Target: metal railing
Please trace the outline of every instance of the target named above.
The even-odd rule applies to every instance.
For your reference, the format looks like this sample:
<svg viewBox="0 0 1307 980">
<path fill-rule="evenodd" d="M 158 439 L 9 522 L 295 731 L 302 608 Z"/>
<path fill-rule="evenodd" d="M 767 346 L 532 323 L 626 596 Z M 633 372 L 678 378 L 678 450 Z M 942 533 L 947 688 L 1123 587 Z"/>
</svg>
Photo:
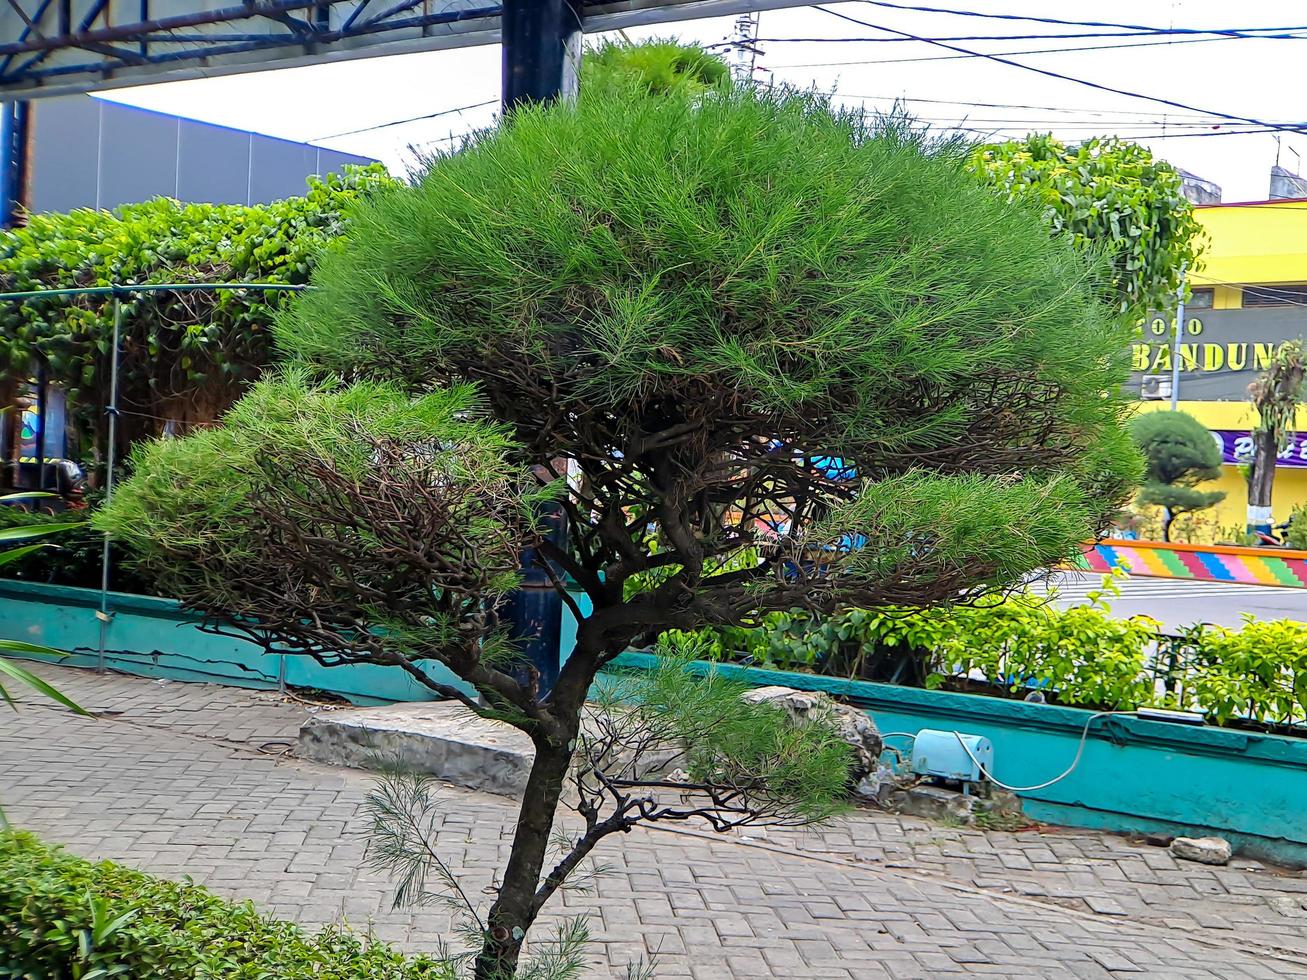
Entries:
<svg viewBox="0 0 1307 980">
<path fill-rule="evenodd" d="M 114 284 L 100 286 L 75 287 L 7 292 L 0 293 L 0 301 L 21 302 L 36 299 L 81 296 L 112 296 L 113 302 L 109 403 L 104 408 L 108 421 L 105 485 L 105 500 L 111 499 L 113 494 L 116 457 L 120 356 L 123 309 L 122 298 L 134 294 L 168 292 L 233 291 L 299 292 L 310 288 L 305 285 L 261 282 L 190 283 L 173 282 L 165 283 Z M 108 627 L 114 617 L 108 603 L 111 564 L 111 539 L 106 533 L 103 537 L 101 561 L 100 605 L 96 614 L 99 621 L 99 641 L 97 669 L 103 671 L 105 667 Z M 43 419 L 37 436 L 40 454 L 44 456 L 45 424 Z M 285 688 L 284 657 L 279 672 L 279 686 Z"/>
</svg>

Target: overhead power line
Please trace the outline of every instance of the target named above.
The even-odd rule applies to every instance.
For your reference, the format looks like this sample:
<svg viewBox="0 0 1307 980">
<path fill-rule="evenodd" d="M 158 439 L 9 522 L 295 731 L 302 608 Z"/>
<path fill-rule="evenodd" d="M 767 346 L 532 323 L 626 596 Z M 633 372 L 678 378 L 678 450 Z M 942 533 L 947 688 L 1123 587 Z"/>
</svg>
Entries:
<svg viewBox="0 0 1307 980">
<path fill-rule="evenodd" d="M 1263 34 L 1236 32 L 1214 32 L 1164 29 L 1156 30 L 1116 32 L 1095 32 L 943 36 L 931 38 L 932 41 L 950 42 L 963 41 L 1014 41 L 1094 38 L 1175 37 L 1192 38 L 1196 35 L 1218 34 L 1221 39 L 1301 40 L 1306 36 L 1302 32 L 1307 30 L 1306 26 L 1293 29 L 1296 33 L 1275 33 Z M 754 39 L 754 43 L 907 43 L 916 40 L 910 37 L 845 37 L 812 36 L 808 37 L 763 37 Z M 737 42 L 724 41 L 711 44 L 706 47 L 730 47 Z"/>
<path fill-rule="evenodd" d="M 977 18 L 1050 24 L 1060 26 L 1109 28 L 1136 31 L 1164 31 L 1168 33 L 1205 34 L 1219 34 L 1229 36 L 1242 36 L 1255 31 L 1296 31 L 1307 30 L 1307 26 L 1236 28 L 1205 29 L 1201 28 L 1160 28 L 1155 26 L 1124 23 L 1074 20 L 1026 15 L 995 13 L 970 10 L 895 3 L 888 0 L 858 0 L 868 5 L 891 9 L 915 12 L 934 13 Z"/>
<path fill-rule="evenodd" d="M 1120 139 L 1133 141 L 1142 140 L 1197 138 L 1222 137 L 1229 136 L 1252 135 L 1283 132 L 1284 130 L 1276 128 L 1260 127 L 1242 129 L 1223 129 L 1218 131 L 1204 132 L 1172 132 L 1150 133 L 1129 133 L 1111 134 Z"/>
<path fill-rule="evenodd" d="M 929 122 L 963 121 L 973 124 L 991 124 L 1001 128 L 1010 128 L 1018 126 L 1037 127 L 1053 127 L 1061 129 L 1148 128 L 1169 128 L 1181 131 L 1195 132 L 1221 129 L 1252 128 L 1263 129 L 1267 127 L 1233 123 L 1226 121 L 1192 122 L 1187 121 L 1175 122 L 1159 119 L 1098 120 L 1005 117 L 970 115 L 965 113 L 943 114 L 898 113 L 892 110 L 874 110 L 883 115 L 904 115 L 910 120 Z"/>
<path fill-rule="evenodd" d="M 859 60 L 853 61 L 783 64 L 773 65 L 772 69 L 812 67 L 834 67 L 844 65 L 899 64 L 919 63 L 980 57 L 1041 54 L 1059 54 L 1091 52 L 1144 47 L 1168 46 L 1237 40 L 1241 38 L 1226 36 L 1210 37 L 1182 37 L 1175 39 L 1131 42 L 1127 43 L 1019 50 L 986 53 L 976 52 L 903 58 Z M 921 38 L 925 43 L 932 43 L 933 39 Z"/>
<path fill-rule="evenodd" d="M 979 52 L 911 34 L 907 32 L 863 21 L 815 4 L 815 9 L 834 17 L 867 27 L 911 38 L 965 55 L 978 57 L 1048 77 L 1081 85 L 1113 94 L 1140 99 L 1176 108 L 1223 118 L 1239 122 L 1281 130 L 1302 133 L 1304 124 L 1276 125 L 1256 118 L 1208 110 L 1189 104 L 1114 87 L 1011 60 L 998 55 Z"/>
<path fill-rule="evenodd" d="M 1193 278 L 1202 282 L 1194 285 L 1207 286 L 1218 285 L 1234 287 L 1258 297 L 1277 300 L 1283 305 L 1307 308 L 1307 303 L 1289 298 L 1274 287 L 1266 286 L 1261 287 L 1247 284 L 1227 281 L 1208 276 L 1201 273 L 1191 273 Z"/>
<path fill-rule="evenodd" d="M 902 95 L 872 95 L 840 92 L 833 90 L 825 93 L 842 99 L 875 100 L 942 105 L 957 105 L 975 108 L 1000 109 L 1016 109 L 1040 111 L 1049 111 L 1067 114 L 1129 116 L 1132 120 L 1161 121 L 1157 115 L 1146 115 L 1143 110 L 1130 110 L 1023 104 L 995 103 L 961 100 L 939 99 Z M 1216 118 L 1192 113 L 1163 113 L 1164 119 L 1169 124 L 1174 121 L 1191 119 L 1202 123 L 1215 122 Z"/>
<path fill-rule="evenodd" d="M 313 138 L 309 142 L 316 142 L 373 131 L 414 122 L 437 118 L 447 115 L 455 114 L 499 103 L 497 99 L 491 99 L 473 104 L 442 110 L 436 112 L 394 120 L 350 130 Z"/>
</svg>

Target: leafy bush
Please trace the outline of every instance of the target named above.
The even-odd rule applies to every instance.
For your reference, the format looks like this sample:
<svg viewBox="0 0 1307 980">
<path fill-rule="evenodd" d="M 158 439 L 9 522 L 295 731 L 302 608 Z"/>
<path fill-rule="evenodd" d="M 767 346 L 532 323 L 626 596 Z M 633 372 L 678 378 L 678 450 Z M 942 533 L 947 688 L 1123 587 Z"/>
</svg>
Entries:
<svg viewBox="0 0 1307 980">
<path fill-rule="evenodd" d="M 1173 304 L 1183 267 L 1194 268 L 1202 243 L 1202 231 L 1183 192 L 1181 176 L 1171 164 L 1155 159 L 1147 147 L 1114 138 L 1092 138 L 1069 147 L 1047 134 L 1032 134 L 1021 139 L 976 148 L 970 165 L 983 178 L 1014 200 L 1028 201 L 1042 209 L 1054 232 L 1111 257 L 1116 288 L 1122 307 L 1140 313 L 1151 309 L 1166 310 Z"/>
<path fill-rule="evenodd" d="M 342 233 L 352 203 L 377 188 L 395 183 L 380 165 L 344 168 L 343 172 L 309 180 L 306 194 L 262 205 L 187 204 L 163 197 L 109 211 L 83 210 L 29 215 L 25 226 L 0 233 L 0 290 L 13 291 L 139 283 L 244 281 L 294 284 L 306 282 L 323 248 Z M 287 301 L 285 292 L 203 292 L 130 294 L 124 297 L 120 397 L 125 435 L 155 434 L 160 417 L 187 423 L 214 419 L 273 356 L 270 329 L 273 314 Z M 107 404 L 113 315 L 112 296 L 47 297 L 0 305 L 0 368 L 23 377 L 37 356 L 44 360 L 50 380 L 67 389 L 78 438 L 92 437 L 95 449 L 103 450 L 103 405 Z"/>
<path fill-rule="evenodd" d="M 1002 601 L 931 609 L 886 608 L 875 610 L 849 610 L 828 618 L 795 613 L 768 616 L 763 628 L 722 634 L 704 648 L 720 656 L 743 653 L 763 665 L 941 687 L 947 679 L 978 675 L 991 685 L 1019 695 L 1037 686 L 1062 703 L 1113 708 L 1143 703 L 1150 697 L 1151 685 L 1144 677 L 1147 653 L 1157 640 L 1157 621 L 1143 617 L 1122 620 L 1111 617 L 1100 596 L 1090 605 L 1061 610 L 1039 596 L 1018 595 Z"/>
<path fill-rule="evenodd" d="M 0 975 L 21 980 L 95 980 L 117 976 L 155 980 L 376 980 L 450 980 L 455 975 L 448 963 L 421 956 L 409 958 L 383 942 L 365 940 L 345 930 L 329 927 L 312 936 L 291 923 L 262 916 L 250 902 L 229 903 L 193 883 L 168 881 L 108 862 L 92 863 L 45 844 L 24 832 L 3 832 L 0 841 L 0 971 Z"/>
<path fill-rule="evenodd" d="M 1291 513 L 1292 522 L 1286 534 L 1286 540 L 1289 548 L 1301 550 L 1307 550 L 1307 503 L 1302 503 L 1295 507 Z"/>
<path fill-rule="evenodd" d="M 1161 633 L 1159 622 L 1144 615 L 1121 620 L 1110 615 L 1109 598 L 1115 590 L 1109 582 L 1100 590 L 1089 593 L 1089 604 L 1062 609 L 1041 596 L 1017 594 L 1002 601 L 928 609 L 849 610 L 826 618 L 794 613 L 770 615 L 759 628 L 718 630 L 675 636 L 682 645 L 696 644 L 697 655 L 722 660 L 744 660 L 769 667 L 958 689 L 984 688 L 985 693 L 1024 696 L 1034 687 L 1059 704 L 1095 708 L 1128 709 L 1150 705 L 1204 710 L 1217 725 L 1246 720 L 1281 729 L 1307 721 L 1307 622 L 1248 620 L 1239 631 L 1203 624 L 1171 636 Z"/>
<path fill-rule="evenodd" d="M 0 576 L 41 583 L 98 589 L 101 583 L 103 535 L 92 527 L 89 518 L 103 495 L 93 490 L 87 496 L 88 508 L 59 510 L 54 516 L 61 522 L 76 523 L 73 528 L 0 569 Z M 134 564 L 120 560 L 120 550 L 112 553 L 111 588 L 118 591 L 149 595 L 160 594 L 153 577 L 137 570 Z M 38 507 L 31 510 L 10 506 L 0 506 L 0 529 L 45 524 L 52 519 L 51 509 Z"/>
<path fill-rule="evenodd" d="M 1289 725 L 1307 720 L 1307 624 L 1288 620 L 1258 621 L 1247 615 L 1244 626 L 1237 630 L 1209 626 L 1193 633 L 1192 661 L 1181 700 L 1184 707 L 1202 706 L 1219 723 L 1242 717 L 1251 717 L 1271 725 Z"/>
</svg>

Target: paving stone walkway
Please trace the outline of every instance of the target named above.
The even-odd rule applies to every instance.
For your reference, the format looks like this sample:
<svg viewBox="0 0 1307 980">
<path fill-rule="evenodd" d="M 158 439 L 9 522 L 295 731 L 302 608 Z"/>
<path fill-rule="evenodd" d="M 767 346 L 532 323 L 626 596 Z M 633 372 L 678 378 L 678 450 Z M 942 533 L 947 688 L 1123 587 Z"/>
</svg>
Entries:
<svg viewBox="0 0 1307 980">
<path fill-rule="evenodd" d="M 611 867 L 588 894 L 568 894 L 556 901 L 555 915 L 589 914 L 594 937 L 591 977 L 623 977 L 627 963 L 656 955 L 658 977 L 739 980 L 772 977 L 873 980 L 973 976 L 1064 978 L 1144 977 L 1236 980 L 1307 975 L 1307 876 L 1237 859 L 1228 869 L 1176 863 L 1162 850 L 1112 835 L 1056 830 L 998 833 L 945 828 L 914 819 L 863 811 L 820 832 L 748 832 L 733 837 L 649 829 L 606 842 L 600 857 Z M 359 806 L 371 782 L 367 774 L 304 763 L 285 755 L 311 706 L 270 694 L 42 667 L 42 672 L 104 717 L 86 720 L 30 701 L 17 713 L 0 712 L 0 798 L 11 820 L 88 856 L 113 858 L 164 875 L 188 874 L 222 894 L 253 899 L 272 912 L 311 925 L 343 920 L 416 950 L 429 948 L 451 928 L 442 909 L 392 910 L 388 881 L 364 868 Z M 514 809 L 502 798 L 449 787 L 438 844 L 473 895 L 484 895 L 505 852 Z"/>
</svg>

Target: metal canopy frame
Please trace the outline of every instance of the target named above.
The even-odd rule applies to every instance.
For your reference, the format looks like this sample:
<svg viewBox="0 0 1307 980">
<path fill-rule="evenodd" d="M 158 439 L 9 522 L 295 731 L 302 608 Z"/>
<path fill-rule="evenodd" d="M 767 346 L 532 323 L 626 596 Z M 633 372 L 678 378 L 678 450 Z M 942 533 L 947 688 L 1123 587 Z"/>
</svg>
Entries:
<svg viewBox="0 0 1307 980">
<path fill-rule="evenodd" d="M 0 4 L 0 98 L 28 98 L 128 85 L 295 66 L 334 60 L 499 42 L 504 4 L 481 0 L 252 0 L 232 4 L 230 0 L 7 0 Z M 594 32 L 800 4 L 791 0 L 578 0 L 585 31 Z"/>
</svg>

